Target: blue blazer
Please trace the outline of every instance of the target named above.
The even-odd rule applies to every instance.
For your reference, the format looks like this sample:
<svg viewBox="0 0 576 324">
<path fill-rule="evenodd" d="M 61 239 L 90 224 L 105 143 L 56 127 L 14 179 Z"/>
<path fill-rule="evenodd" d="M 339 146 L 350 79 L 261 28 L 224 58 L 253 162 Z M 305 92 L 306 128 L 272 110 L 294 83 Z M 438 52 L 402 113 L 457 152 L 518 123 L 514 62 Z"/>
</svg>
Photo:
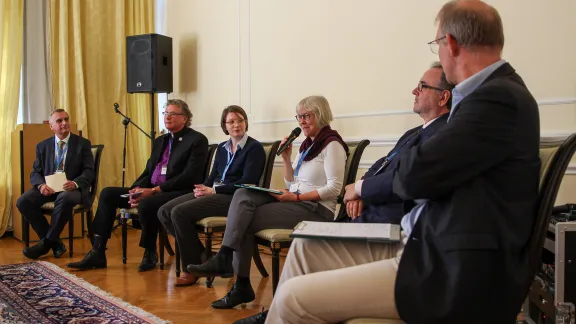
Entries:
<svg viewBox="0 0 576 324">
<path fill-rule="evenodd" d="M 238 184 L 254 184 L 258 185 L 266 162 L 266 153 L 261 143 L 249 136 L 245 145 L 235 153 L 234 158 L 227 171 L 222 185 L 217 186 L 216 193 L 221 194 L 233 194 L 238 188 L 233 185 Z M 226 142 L 219 143 L 216 153 L 212 170 L 204 185 L 209 187 L 213 186 L 215 182 L 220 182 L 228 161 L 228 151 L 224 146 Z"/>
<path fill-rule="evenodd" d="M 418 134 L 421 126 L 409 130 L 402 136 L 389 154 L 375 162 L 362 178 L 364 180 L 362 186 L 362 199 L 364 203 L 364 208 L 361 216 L 352 221 L 349 217 L 351 222 L 364 223 L 386 223 L 399 224 L 407 209 L 408 211 L 414 205 L 413 201 L 405 201 L 395 195 L 383 195 L 384 192 L 390 192 L 392 189 L 392 183 L 394 174 L 398 166 L 398 158 L 399 153 L 425 141 L 446 124 L 449 114 L 444 114 L 438 118 Z M 383 164 L 388 157 L 391 157 L 389 162 L 382 168 Z"/>
</svg>

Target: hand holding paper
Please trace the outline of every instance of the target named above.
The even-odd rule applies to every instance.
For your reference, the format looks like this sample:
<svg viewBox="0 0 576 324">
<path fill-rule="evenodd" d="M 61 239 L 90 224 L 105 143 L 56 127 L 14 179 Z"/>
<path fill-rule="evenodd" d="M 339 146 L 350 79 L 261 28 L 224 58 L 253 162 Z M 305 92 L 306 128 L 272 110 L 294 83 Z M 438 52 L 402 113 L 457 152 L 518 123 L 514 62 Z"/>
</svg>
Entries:
<svg viewBox="0 0 576 324">
<path fill-rule="evenodd" d="M 64 188 L 64 184 L 68 181 L 65 173 L 55 173 L 55 174 L 47 176 L 45 176 L 46 185 L 50 188 L 55 192 L 61 192 L 65 190 Z"/>
</svg>

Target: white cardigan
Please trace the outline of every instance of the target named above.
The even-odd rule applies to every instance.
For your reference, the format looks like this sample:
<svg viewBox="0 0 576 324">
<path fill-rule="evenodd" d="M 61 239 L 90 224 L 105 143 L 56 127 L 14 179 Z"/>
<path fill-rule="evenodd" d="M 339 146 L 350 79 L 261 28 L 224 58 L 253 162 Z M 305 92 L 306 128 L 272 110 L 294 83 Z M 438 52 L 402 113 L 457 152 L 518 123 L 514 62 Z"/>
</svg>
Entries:
<svg viewBox="0 0 576 324">
<path fill-rule="evenodd" d="M 303 161 L 300 168 L 298 176 L 294 176 L 294 182 L 284 179 L 289 191 L 294 192 L 298 191 L 302 194 L 317 190 L 321 198 L 319 203 L 333 212 L 335 212 L 337 202 L 337 198 L 341 191 L 344 181 L 345 170 L 347 157 L 344 147 L 338 141 L 332 141 L 313 159 L 309 161 Z M 301 155 L 300 152 L 293 163 L 293 169 L 295 170 Z"/>
</svg>

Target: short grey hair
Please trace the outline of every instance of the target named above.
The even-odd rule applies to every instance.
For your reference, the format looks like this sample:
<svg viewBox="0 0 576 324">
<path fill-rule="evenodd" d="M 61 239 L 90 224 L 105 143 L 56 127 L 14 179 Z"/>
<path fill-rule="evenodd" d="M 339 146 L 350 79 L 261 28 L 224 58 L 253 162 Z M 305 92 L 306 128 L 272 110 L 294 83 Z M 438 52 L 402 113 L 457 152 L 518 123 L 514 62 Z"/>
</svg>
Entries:
<svg viewBox="0 0 576 324">
<path fill-rule="evenodd" d="M 443 67 L 439 61 L 436 61 L 431 64 L 430 68 L 438 69 L 442 70 L 442 74 L 440 79 L 436 86 L 439 88 L 451 91 L 454 87 L 454 85 L 448 82 L 445 75 L 443 68 Z"/>
<path fill-rule="evenodd" d="M 327 100 L 324 96 L 308 96 L 300 101 L 296 107 L 296 113 L 299 108 L 312 112 L 316 116 L 318 126 L 322 128 L 330 124 L 333 119 L 333 117 L 330 106 Z"/>
<path fill-rule="evenodd" d="M 430 68 L 433 68 L 442 70 L 441 76 L 436 86 L 437 87 L 445 90 L 450 91 L 450 96 L 446 105 L 448 109 L 451 109 L 452 103 L 452 90 L 454 89 L 455 85 L 447 81 L 445 73 L 443 69 L 443 67 L 439 61 L 436 61 L 432 63 Z"/>
<path fill-rule="evenodd" d="M 443 35 L 450 34 L 462 47 L 472 47 L 477 46 L 492 47 L 502 49 L 504 45 L 504 36 L 502 20 L 497 10 L 481 1 L 475 0 L 454 0 L 445 4 L 439 12 L 436 18 L 437 22 Z"/>
<path fill-rule="evenodd" d="M 186 126 L 189 127 L 191 126 L 191 123 L 193 115 L 190 109 L 189 108 L 187 103 L 180 99 L 169 99 L 166 103 L 164 107 L 165 110 L 167 106 L 172 105 L 179 107 L 180 109 L 187 119 Z"/>
<path fill-rule="evenodd" d="M 57 108 L 59 109 L 55 109 L 50 112 L 49 117 L 49 121 L 53 115 L 53 114 L 58 113 L 62 113 L 62 112 L 67 114 L 67 115 L 69 119 L 69 115 L 65 109 Z"/>
</svg>

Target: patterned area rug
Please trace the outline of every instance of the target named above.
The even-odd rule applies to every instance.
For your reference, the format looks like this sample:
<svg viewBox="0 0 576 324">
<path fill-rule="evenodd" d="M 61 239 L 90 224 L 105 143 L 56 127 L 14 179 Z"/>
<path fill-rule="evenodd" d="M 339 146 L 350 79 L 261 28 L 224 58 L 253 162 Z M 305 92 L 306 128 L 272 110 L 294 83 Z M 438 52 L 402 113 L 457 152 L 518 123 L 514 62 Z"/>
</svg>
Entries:
<svg viewBox="0 0 576 324">
<path fill-rule="evenodd" d="M 133 323 L 169 323 L 137 307 L 131 305 L 115 297 L 71 274 L 51 263 L 41 261 L 0 266 L 0 323 L 74 323 L 89 324 L 104 323 L 108 324 Z"/>
</svg>

